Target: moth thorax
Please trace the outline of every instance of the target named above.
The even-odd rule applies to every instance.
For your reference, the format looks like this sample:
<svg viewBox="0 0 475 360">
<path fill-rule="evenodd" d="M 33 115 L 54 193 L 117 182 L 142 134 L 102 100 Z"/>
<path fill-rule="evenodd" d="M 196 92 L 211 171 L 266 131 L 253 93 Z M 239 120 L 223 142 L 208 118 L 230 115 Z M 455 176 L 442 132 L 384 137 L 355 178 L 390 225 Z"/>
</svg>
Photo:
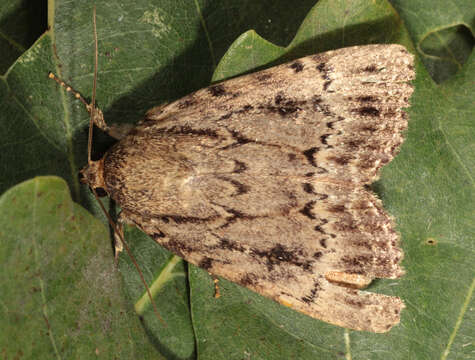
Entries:
<svg viewBox="0 0 475 360">
<path fill-rule="evenodd" d="M 91 188 L 96 190 L 101 189 L 100 192 L 107 191 L 105 184 L 103 175 L 104 169 L 104 162 L 103 158 L 97 161 L 90 161 L 89 164 L 84 167 L 80 172 L 80 182 L 87 184 Z"/>
</svg>

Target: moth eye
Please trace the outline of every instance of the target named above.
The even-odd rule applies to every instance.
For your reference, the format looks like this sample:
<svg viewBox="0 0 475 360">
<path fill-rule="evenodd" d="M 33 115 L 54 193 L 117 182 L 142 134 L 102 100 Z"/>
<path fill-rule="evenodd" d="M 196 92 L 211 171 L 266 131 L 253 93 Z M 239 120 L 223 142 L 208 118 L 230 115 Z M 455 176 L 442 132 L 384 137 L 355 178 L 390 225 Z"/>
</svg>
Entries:
<svg viewBox="0 0 475 360">
<path fill-rule="evenodd" d="M 82 171 L 78 173 L 78 178 L 79 182 L 83 184 L 87 183 L 86 178 L 82 172 Z"/>
<path fill-rule="evenodd" d="M 107 193 L 104 188 L 98 187 L 94 189 L 98 197 L 103 197 L 107 196 Z"/>
</svg>

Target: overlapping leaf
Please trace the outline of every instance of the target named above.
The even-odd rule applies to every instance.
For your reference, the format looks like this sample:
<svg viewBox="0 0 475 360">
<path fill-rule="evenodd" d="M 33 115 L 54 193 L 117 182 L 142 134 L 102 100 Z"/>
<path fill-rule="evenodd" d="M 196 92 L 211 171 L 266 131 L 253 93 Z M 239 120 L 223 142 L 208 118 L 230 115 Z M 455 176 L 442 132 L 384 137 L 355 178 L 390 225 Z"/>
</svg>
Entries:
<svg viewBox="0 0 475 360">
<path fill-rule="evenodd" d="M 257 359 L 319 358 L 404 359 L 469 359 L 473 351 L 471 336 L 475 331 L 472 312 L 474 284 L 472 266 L 475 258 L 473 248 L 474 126 L 472 121 L 475 65 L 473 53 L 457 76 L 441 86 L 435 85 L 422 65 L 418 65 L 408 134 L 400 154 L 383 172 L 382 178 L 374 187 L 390 213 L 395 216 L 403 241 L 407 274 L 400 281 L 377 281 L 369 290 L 401 296 L 407 304 L 401 324 L 386 335 L 351 332 L 303 316 L 228 282 L 221 281 L 222 298 L 213 299 L 213 283 L 206 273 L 192 266 L 188 273 L 182 265 L 146 238 L 136 240 L 134 250 L 149 282 L 167 279 L 158 285 L 157 304 L 167 326 L 160 325 L 148 307 L 144 313 L 144 327 L 156 349 L 168 358 Z M 262 15 L 263 5 L 255 2 L 177 2 L 139 0 L 126 7 L 114 2 L 97 3 L 100 63 L 98 101 L 110 123 L 136 122 L 148 108 L 209 84 L 213 67 L 233 40 L 253 25 L 267 40 L 290 39 L 284 20 L 276 16 L 270 24 Z M 24 179 L 41 174 L 56 174 L 67 180 L 74 198 L 93 211 L 95 207 L 76 179 L 77 170 L 85 164 L 85 147 L 87 115 L 82 106 L 47 78 L 48 71 L 56 72 L 85 94 L 91 95 L 93 47 L 90 2 L 58 2 L 53 17 L 54 27 L 17 61 L 1 82 L 1 134 L 2 140 L 0 183 L 3 190 Z M 397 14 L 386 1 L 321 1 L 308 14 L 290 45 L 284 48 L 265 41 L 254 32 L 245 33 L 232 45 L 219 63 L 212 79 L 219 80 L 287 59 L 349 45 L 380 42 L 398 42 L 414 49 Z M 144 290 L 129 262 L 120 260 L 128 297 L 136 301 L 143 296 Z M 16 211 L 13 223 L 31 223 L 31 212 L 22 212 L 16 203 L 8 211 Z M 24 232 L 12 228 L 10 237 L 1 236 L 2 251 L 11 247 L 11 242 L 23 237 Z M 53 214 L 35 228 L 35 234 L 48 234 L 55 220 Z M 97 153 L 110 144 L 104 136 L 98 136 L 95 143 Z M 80 264 L 91 260 L 91 254 L 75 252 Z M 283 13 L 285 5 L 267 6 L 275 14 Z M 80 232 L 93 236 L 93 229 L 82 223 Z M 114 346 L 111 338 L 100 338 L 102 347 Z M 58 300 L 65 296 L 63 287 L 58 287 Z M 60 258 L 64 253 L 47 253 L 53 259 Z M 303 13 L 287 11 L 284 17 Z M 96 236 L 107 238 L 103 228 Z M 398 9 L 404 14 L 405 7 L 398 2 Z M 418 45 L 418 34 L 410 33 Z M 6 294 L 14 294 L 11 283 Z M 88 323 L 95 323 L 95 317 L 88 317 Z M 52 242 L 58 250 L 63 248 L 56 242 Z M 109 248 L 107 242 L 97 247 Z M 78 349 L 85 345 L 78 339 Z M 41 331 L 48 333 L 44 323 Z"/>
</svg>

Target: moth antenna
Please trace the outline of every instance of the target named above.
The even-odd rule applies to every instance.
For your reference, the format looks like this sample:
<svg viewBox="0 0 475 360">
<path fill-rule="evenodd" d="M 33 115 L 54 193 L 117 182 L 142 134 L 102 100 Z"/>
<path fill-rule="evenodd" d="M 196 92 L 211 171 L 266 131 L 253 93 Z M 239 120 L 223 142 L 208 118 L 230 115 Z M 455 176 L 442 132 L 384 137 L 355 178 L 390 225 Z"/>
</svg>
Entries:
<svg viewBox="0 0 475 360">
<path fill-rule="evenodd" d="M 95 48 L 94 71 L 92 97 L 91 103 L 88 103 L 81 94 L 72 87 L 58 77 L 54 73 L 49 72 L 48 77 L 56 82 L 68 92 L 72 93 L 74 97 L 78 99 L 83 103 L 90 114 L 89 130 L 88 137 L 88 164 L 92 163 L 91 162 L 93 127 L 96 119 L 96 125 L 107 132 L 109 129 L 105 123 L 103 117 L 102 112 L 95 107 L 96 90 L 97 84 L 98 60 L 98 45 L 96 23 L 96 8 L 94 4 L 93 9 L 93 28 Z M 91 191 L 98 202 L 100 206 L 115 234 L 117 234 L 122 244 L 132 261 L 139 275 L 149 297 L 156 315 L 159 320 L 166 326 L 168 326 L 160 315 L 154 301 L 149 287 L 146 282 L 142 272 L 137 262 L 123 236 L 120 232 L 95 191 L 91 186 Z M 99 114 L 95 120 L 95 117 L 97 112 Z"/>
<path fill-rule="evenodd" d="M 92 92 L 92 99 L 90 104 L 85 100 L 79 92 L 58 77 L 53 73 L 49 71 L 48 77 L 54 80 L 61 86 L 65 88 L 67 92 L 71 92 L 75 98 L 79 99 L 90 113 L 89 129 L 88 138 L 88 164 L 91 163 L 93 128 L 94 120 L 96 120 L 96 124 L 98 126 L 107 133 L 109 129 L 103 119 L 102 112 L 95 107 L 97 81 L 98 63 L 98 45 L 96 23 L 96 8 L 94 4 L 93 9 L 93 29 L 95 49 L 94 54 L 95 54 L 94 65 L 93 87 Z M 96 115 L 97 111 L 99 114 L 96 119 Z"/>
<path fill-rule="evenodd" d="M 124 238 L 122 234 L 99 198 L 94 188 L 90 187 L 93 193 L 115 234 L 117 234 L 122 244 L 133 263 L 139 275 L 149 297 L 155 313 L 158 319 L 166 326 L 166 323 L 160 315 L 154 301 L 149 287 L 146 282 L 142 272 L 137 262 Z M 96 90 L 97 84 L 98 60 L 98 44 L 96 22 L 96 7 L 94 4 L 93 9 L 93 28 L 95 49 L 94 68 L 93 86 L 91 104 L 86 105 L 90 110 L 90 118 L 88 140 L 88 163 L 91 163 L 92 142 L 94 119 L 96 110 L 95 105 Z"/>
<path fill-rule="evenodd" d="M 165 326 L 167 326 L 166 323 L 160 315 L 156 306 L 149 288 L 146 282 L 143 274 L 125 239 L 122 234 L 118 229 L 116 223 L 114 222 L 102 203 L 95 190 L 96 189 L 90 188 L 93 193 L 100 206 L 115 234 L 117 234 L 120 240 L 128 255 L 131 259 L 139 275 L 149 297 L 155 313 L 157 317 L 162 323 Z"/>
<path fill-rule="evenodd" d="M 94 44 L 95 48 L 94 55 L 94 71 L 93 82 L 92 97 L 90 107 L 90 117 L 88 139 L 88 163 L 91 163 L 92 144 L 93 130 L 94 119 L 95 111 L 95 103 L 97 82 L 98 62 L 98 42 L 97 38 L 96 17 L 96 7 L 94 4 L 93 9 L 93 24 Z"/>
</svg>

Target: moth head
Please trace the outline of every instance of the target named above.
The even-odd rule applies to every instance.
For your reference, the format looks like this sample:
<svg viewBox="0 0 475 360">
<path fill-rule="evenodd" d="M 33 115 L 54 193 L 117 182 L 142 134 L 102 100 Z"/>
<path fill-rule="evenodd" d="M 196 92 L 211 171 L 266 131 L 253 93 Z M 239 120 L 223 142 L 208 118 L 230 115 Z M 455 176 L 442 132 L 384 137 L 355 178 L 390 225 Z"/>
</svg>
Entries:
<svg viewBox="0 0 475 360">
<path fill-rule="evenodd" d="M 96 161 L 90 161 L 89 164 L 82 169 L 79 174 L 79 178 L 80 182 L 88 185 L 92 189 L 94 189 L 98 196 L 102 197 L 107 195 L 107 189 L 104 180 L 103 174 L 104 168 L 103 163 L 103 159 Z"/>
</svg>

